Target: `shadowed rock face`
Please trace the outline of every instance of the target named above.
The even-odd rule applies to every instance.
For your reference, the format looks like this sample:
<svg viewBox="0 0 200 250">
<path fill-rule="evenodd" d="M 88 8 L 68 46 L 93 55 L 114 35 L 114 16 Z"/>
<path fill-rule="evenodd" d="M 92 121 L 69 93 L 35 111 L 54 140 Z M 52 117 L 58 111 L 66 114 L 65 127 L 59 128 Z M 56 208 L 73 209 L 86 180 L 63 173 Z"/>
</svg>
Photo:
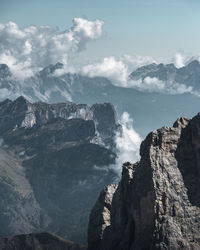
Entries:
<svg viewBox="0 0 200 250">
<path fill-rule="evenodd" d="M 108 147 L 114 149 L 115 143 L 114 141 L 115 133 L 120 127 L 115 109 L 113 105 L 109 103 L 100 104 L 96 104 L 91 107 L 85 104 L 76 104 L 71 102 L 51 104 L 43 103 L 44 102 L 31 103 L 22 96 L 21 96 L 14 101 L 8 99 L 0 103 L 0 135 L 5 132 L 11 129 L 22 128 L 31 128 L 34 126 L 41 126 L 52 121 L 57 118 L 62 118 L 68 120 L 74 118 L 80 118 L 84 120 L 93 120 L 95 124 L 95 128 L 98 135 L 96 139 L 97 143 L 101 143 L 106 145 Z"/>
<path fill-rule="evenodd" d="M 55 233 L 62 237 L 81 243 L 86 242 L 86 238 L 88 219 L 90 210 L 93 205 L 97 195 L 104 185 L 111 183 L 116 176 L 115 172 L 109 168 L 109 165 L 115 163 L 114 142 L 114 129 L 120 128 L 116 116 L 114 108 L 111 104 L 97 104 L 92 108 L 84 104 L 75 104 L 70 102 L 54 104 L 38 103 L 30 103 L 24 97 L 20 97 L 14 101 L 6 100 L 0 103 L 0 217 L 0 236 L 4 236 L 45 231 Z M 101 126 L 98 132 L 97 124 L 97 120 Z M 108 149 L 104 145 L 104 141 L 107 142 Z M 98 109 L 97 114 L 93 115 L 96 109 Z M 113 121 L 112 122 L 109 129 L 109 121 Z M 105 123 L 100 123 L 102 118 Z M 111 129 L 113 134 L 108 133 Z"/>
<path fill-rule="evenodd" d="M 122 177 L 118 187 L 109 186 L 103 190 L 90 215 L 90 219 L 88 233 L 88 250 L 118 250 L 153 249 L 200 249 L 200 149 L 200 116 L 199 114 L 192 119 L 181 118 L 176 121 L 172 127 L 164 127 L 150 133 L 142 143 L 140 150 L 141 158 L 140 162 L 133 164 L 127 163 L 123 165 Z"/>
<path fill-rule="evenodd" d="M 11 237 L 4 238 L 0 238 L 0 249 L 3 250 L 48 250 L 86 250 L 86 247 L 81 247 L 81 246 L 70 241 L 65 240 L 55 235 L 47 233 L 38 233 L 40 234 L 35 234 L 19 235 Z"/>
<path fill-rule="evenodd" d="M 120 126 L 118 122 L 117 115 L 113 105 L 109 103 L 105 103 L 101 105 L 97 104 L 96 104 L 91 107 L 92 119 L 94 120 L 96 127 L 97 130 L 101 137 L 104 144 L 108 147 L 115 148 L 115 142 L 113 139 L 115 136 L 116 131 L 120 130 Z"/>
</svg>

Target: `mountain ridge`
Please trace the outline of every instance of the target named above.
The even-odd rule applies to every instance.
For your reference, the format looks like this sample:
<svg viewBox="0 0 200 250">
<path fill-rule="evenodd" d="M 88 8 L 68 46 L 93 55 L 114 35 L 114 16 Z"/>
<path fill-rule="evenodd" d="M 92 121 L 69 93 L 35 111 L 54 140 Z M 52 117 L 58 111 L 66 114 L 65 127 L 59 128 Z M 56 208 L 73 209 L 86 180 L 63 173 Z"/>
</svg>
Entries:
<svg viewBox="0 0 200 250">
<path fill-rule="evenodd" d="M 122 176 L 119 185 L 110 185 L 103 189 L 98 198 L 91 212 L 88 230 L 88 250 L 109 250 L 158 249 L 162 250 L 167 249 L 199 249 L 200 245 L 199 231 L 200 227 L 200 208 L 199 199 L 200 195 L 199 176 L 200 159 L 199 154 L 200 136 L 199 132 L 200 122 L 200 113 L 191 119 L 182 117 L 177 120 L 171 128 L 166 126 L 149 133 L 145 139 L 141 144 L 140 150 L 141 160 L 133 164 L 129 162 L 124 163 L 122 167 Z"/>
<path fill-rule="evenodd" d="M 131 80 L 136 80 L 136 81 L 140 79 L 144 80 L 147 77 L 153 78 L 157 78 L 157 79 L 165 82 L 169 81 L 177 83 L 186 85 L 187 86 L 192 86 L 194 89 L 199 91 L 200 87 L 200 64 L 198 60 L 194 60 L 190 62 L 187 65 L 180 68 L 176 68 L 173 64 L 167 64 L 165 65 L 161 63 L 162 64 L 155 64 L 155 63 L 145 66 L 139 68 L 132 72 L 129 76 Z"/>
<path fill-rule="evenodd" d="M 100 104 L 96 104 L 91 107 L 85 104 L 76 104 L 71 102 L 52 104 L 40 103 L 31 103 L 22 96 L 13 101 L 7 99 L 0 103 L 0 173 L 1 189 L 0 196 L 1 200 L 0 209 L 0 223 L 5 226 L 0 231 L 0 236 L 48 231 L 78 242 L 86 242 L 86 230 L 89 213 L 89 210 L 93 203 L 98 192 L 103 186 L 116 178 L 116 172 L 108 166 L 115 164 L 116 153 L 115 133 L 119 133 L 122 128 L 118 120 L 114 106 L 108 103 Z M 27 192 L 23 191 L 25 188 Z"/>
</svg>

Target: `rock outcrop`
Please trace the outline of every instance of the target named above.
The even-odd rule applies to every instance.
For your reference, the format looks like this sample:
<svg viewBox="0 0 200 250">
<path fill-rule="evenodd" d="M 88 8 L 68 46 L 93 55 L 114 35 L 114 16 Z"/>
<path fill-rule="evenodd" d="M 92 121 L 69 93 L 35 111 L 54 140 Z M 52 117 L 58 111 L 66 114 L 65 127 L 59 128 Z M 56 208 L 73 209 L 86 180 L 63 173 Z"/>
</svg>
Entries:
<svg viewBox="0 0 200 250">
<path fill-rule="evenodd" d="M 83 247 L 77 244 L 67 240 L 65 240 L 55 235 L 48 233 L 39 233 L 37 234 L 26 234 L 14 236 L 12 237 L 0 238 L 0 250 L 52 250 L 86 250 L 86 247 Z"/>
<path fill-rule="evenodd" d="M 24 97 L 20 96 L 14 101 L 7 99 L 0 103 L 0 135 L 5 132 L 12 129 L 21 128 L 31 128 L 34 126 L 41 126 L 52 121 L 57 118 L 62 118 L 68 120 L 74 118 L 79 118 L 85 120 L 93 120 L 95 124 L 96 136 L 96 143 L 105 145 L 109 148 L 114 148 L 115 142 L 115 134 L 118 129 L 119 131 L 121 127 L 118 121 L 117 116 L 115 109 L 113 105 L 109 103 L 100 104 L 96 104 L 91 107 L 85 104 L 77 104 L 70 102 L 51 104 L 41 102 L 31 103 Z"/>
<path fill-rule="evenodd" d="M 48 104 L 40 102 L 36 103 L 31 103 L 23 97 L 19 97 L 15 101 L 7 100 L 0 103 L 0 213 L 0 236 L 4 236 L 45 231 L 51 232 L 70 240 L 81 243 L 85 243 L 89 213 L 93 205 L 98 194 L 104 185 L 111 183 L 117 174 L 107 166 L 114 164 L 116 156 L 114 146 L 114 137 L 115 129 L 120 129 L 114 108 L 111 104 L 97 104 L 90 108 L 90 107 L 84 104 L 76 104 L 71 102 L 52 104 Z M 113 131 L 110 135 L 108 131 Z M 104 145 L 106 141 L 106 148 Z"/>
<path fill-rule="evenodd" d="M 123 164 L 122 177 L 118 187 L 113 186 L 109 186 L 103 190 L 91 212 L 88 233 L 88 250 L 107 250 L 164 249 L 200 249 L 200 145 L 200 114 L 190 120 L 184 117 L 177 120 L 172 127 L 164 127 L 150 133 L 142 143 L 140 150 L 141 160 L 135 164 L 127 163 Z"/>
</svg>

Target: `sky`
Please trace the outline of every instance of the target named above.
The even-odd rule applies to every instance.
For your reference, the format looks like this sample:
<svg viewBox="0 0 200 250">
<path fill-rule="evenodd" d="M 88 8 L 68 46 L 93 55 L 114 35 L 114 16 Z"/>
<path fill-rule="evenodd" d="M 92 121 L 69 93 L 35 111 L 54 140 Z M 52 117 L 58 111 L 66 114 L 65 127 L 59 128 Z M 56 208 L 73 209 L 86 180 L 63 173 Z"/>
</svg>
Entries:
<svg viewBox="0 0 200 250">
<path fill-rule="evenodd" d="M 50 64 L 63 63 L 64 67 L 53 72 L 57 76 L 61 76 L 66 73 L 78 73 L 92 77 L 97 76 L 107 77 L 114 85 L 126 88 L 133 88 L 145 92 L 154 92 L 174 95 L 188 93 L 200 97 L 200 93 L 193 90 L 192 86 L 171 82 L 164 82 L 154 77 L 148 77 L 134 81 L 130 79 L 130 73 L 138 67 L 153 62 L 174 63 L 177 68 L 184 67 L 192 56 L 200 60 L 200 34 L 199 30 L 200 24 L 200 0 L 92 0 L 0 0 L 0 63 L 6 63 L 14 76 L 20 79 L 20 87 L 27 86 L 21 83 L 29 83 L 29 77 L 34 76 L 39 71 Z M 121 156 L 124 161 L 131 148 L 130 154 L 137 155 L 138 150 L 141 139 L 139 135 L 135 133 L 131 125 L 132 121 L 128 113 L 124 113 L 122 121 L 124 136 L 117 142 Z M 1 96 L 10 95 L 9 89 L 1 89 Z M 45 98 L 49 96 L 55 89 L 50 89 Z"/>
<path fill-rule="evenodd" d="M 102 37 L 91 44 L 77 56 L 77 60 L 84 61 L 98 60 L 108 56 L 121 56 L 125 54 L 132 56 L 138 55 L 143 56 L 149 56 L 159 61 L 170 61 L 177 52 L 180 52 L 189 55 L 199 54 L 200 34 L 198 30 L 200 22 L 200 17 L 199 13 L 200 7 L 200 0 L 108 0 L 56 0 L 0 0 L 0 23 L 14 22 L 22 28 L 31 25 L 47 25 L 54 28 L 58 27 L 61 30 L 65 30 L 71 27 L 73 18 L 79 17 L 91 20 L 99 19 L 104 22 Z"/>
</svg>

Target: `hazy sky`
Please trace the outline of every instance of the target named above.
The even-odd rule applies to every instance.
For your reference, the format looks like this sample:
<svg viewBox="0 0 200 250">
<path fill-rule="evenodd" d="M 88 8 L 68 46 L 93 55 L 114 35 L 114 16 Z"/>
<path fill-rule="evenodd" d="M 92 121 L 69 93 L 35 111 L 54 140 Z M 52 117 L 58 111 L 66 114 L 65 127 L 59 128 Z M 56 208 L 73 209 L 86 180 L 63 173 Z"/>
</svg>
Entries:
<svg viewBox="0 0 200 250">
<path fill-rule="evenodd" d="M 71 27 L 73 17 L 79 17 L 88 18 L 89 20 L 100 19 L 104 21 L 104 36 L 95 42 L 91 43 L 87 50 L 81 53 L 81 57 L 88 60 L 98 59 L 112 55 L 116 56 L 125 54 L 132 55 L 152 56 L 155 59 L 164 61 L 172 58 L 175 53 L 179 52 L 191 54 L 199 54 L 200 34 L 199 30 L 200 18 L 200 0 L 103 0 L 33 0 L 0 0 L 0 22 L 3 23 L 10 21 L 16 22 L 21 27 L 27 26 L 32 24 L 37 25 L 49 25 L 54 27 L 58 27 L 62 30 Z"/>
</svg>

